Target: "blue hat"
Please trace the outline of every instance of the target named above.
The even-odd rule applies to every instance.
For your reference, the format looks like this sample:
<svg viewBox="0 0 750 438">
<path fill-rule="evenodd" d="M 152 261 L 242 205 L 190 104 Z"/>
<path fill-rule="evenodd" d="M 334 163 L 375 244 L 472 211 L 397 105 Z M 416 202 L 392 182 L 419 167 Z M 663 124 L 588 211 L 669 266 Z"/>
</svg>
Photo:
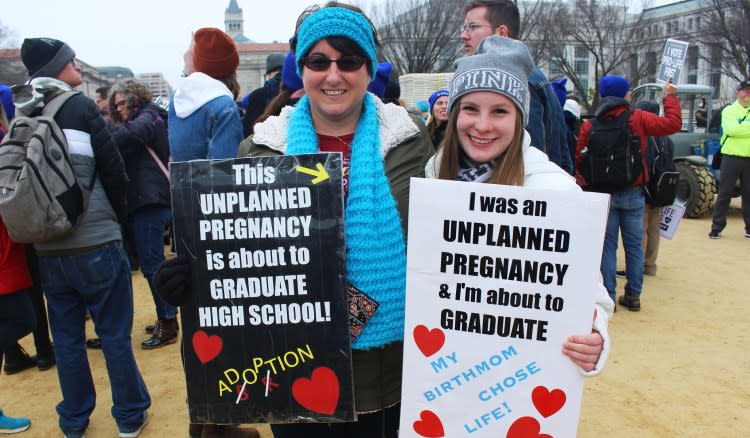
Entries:
<svg viewBox="0 0 750 438">
<path fill-rule="evenodd" d="M 389 81 L 390 76 L 392 69 L 392 64 L 387 62 L 383 62 L 378 65 L 378 69 L 376 74 L 368 86 L 368 90 L 376 95 L 382 99 L 387 85 Z"/>
<path fill-rule="evenodd" d="M 599 92 L 601 97 L 606 97 L 610 96 L 624 98 L 628 92 L 630 87 L 628 81 L 624 77 L 612 75 L 608 75 L 601 78 L 599 86 Z"/>
<path fill-rule="evenodd" d="M 5 84 L 0 84 L 0 101 L 4 108 L 6 114 L 9 121 L 13 119 L 15 114 L 15 106 L 13 102 L 12 92 L 9 86 Z"/>
<path fill-rule="evenodd" d="M 550 83 L 559 101 L 561 106 L 564 106 L 567 99 L 567 91 L 566 87 L 567 77 L 564 77 L 558 80 L 554 81 Z"/>
<path fill-rule="evenodd" d="M 302 74 L 300 61 L 317 42 L 329 37 L 336 36 L 348 38 L 360 46 L 367 56 L 370 64 L 370 77 L 375 78 L 378 66 L 377 51 L 372 26 L 366 17 L 362 14 L 349 9 L 338 7 L 327 7 L 312 13 L 305 19 L 299 27 L 297 34 L 297 45 L 295 55 L 297 62 L 297 73 L 301 78 Z"/>
<path fill-rule="evenodd" d="M 423 113 L 425 112 L 429 112 L 430 108 L 429 103 L 423 100 L 419 100 L 415 102 L 415 104 Z"/>
<path fill-rule="evenodd" d="M 291 51 L 286 54 L 282 68 L 282 82 L 287 88 L 295 91 L 303 88 L 303 83 L 296 70 L 296 62 L 294 54 Z"/>
<path fill-rule="evenodd" d="M 445 96 L 449 96 L 449 93 L 447 89 L 439 89 L 432 93 L 428 100 L 430 113 L 432 110 L 434 105 L 439 98 Z"/>
</svg>

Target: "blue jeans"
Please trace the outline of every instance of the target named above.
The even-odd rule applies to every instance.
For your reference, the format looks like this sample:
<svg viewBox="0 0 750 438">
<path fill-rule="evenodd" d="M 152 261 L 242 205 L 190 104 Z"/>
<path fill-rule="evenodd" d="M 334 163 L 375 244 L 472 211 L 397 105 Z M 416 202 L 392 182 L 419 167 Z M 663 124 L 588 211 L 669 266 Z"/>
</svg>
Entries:
<svg viewBox="0 0 750 438">
<path fill-rule="evenodd" d="M 121 241 L 115 241 L 83 254 L 68 256 L 39 256 L 39 263 L 42 285 L 47 298 L 49 321 L 54 341 L 58 373 L 63 399 L 57 406 L 60 428 L 65 433 L 82 432 L 87 428 L 90 416 L 96 404 L 96 395 L 85 345 L 85 311 L 90 310 L 96 333 L 100 339 L 109 377 L 113 403 L 111 413 L 121 431 L 136 428 L 143 422 L 143 412 L 150 407 L 151 399 L 134 358 L 130 337 L 133 319 L 133 301 L 130 270 L 127 257 Z"/>
<path fill-rule="evenodd" d="M 626 279 L 625 292 L 629 294 L 640 295 L 642 290 L 643 276 L 643 252 L 642 248 L 643 230 L 643 222 L 645 201 L 641 187 L 633 187 L 611 194 L 610 205 L 600 269 L 603 277 L 604 284 L 610 296 L 614 302 L 616 295 L 616 275 L 618 238 L 621 229 L 626 260 Z"/>
<path fill-rule="evenodd" d="M 162 320 L 175 318 L 177 313 L 176 307 L 170 305 L 163 300 L 154 289 L 152 285 L 152 278 L 159 264 L 165 260 L 164 253 L 164 242 L 163 235 L 172 217 L 170 207 L 150 206 L 136 210 L 133 220 L 133 232 L 137 257 L 140 269 L 147 281 L 155 304 L 157 317 Z"/>
</svg>

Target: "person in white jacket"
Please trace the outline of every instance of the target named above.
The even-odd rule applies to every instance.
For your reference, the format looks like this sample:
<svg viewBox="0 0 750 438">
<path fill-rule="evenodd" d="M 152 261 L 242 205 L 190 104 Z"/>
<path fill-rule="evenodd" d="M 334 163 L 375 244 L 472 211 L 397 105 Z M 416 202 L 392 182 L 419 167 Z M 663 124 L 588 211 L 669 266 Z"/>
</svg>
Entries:
<svg viewBox="0 0 750 438">
<path fill-rule="evenodd" d="M 443 144 L 426 166 L 425 173 L 427 177 L 444 179 L 520 186 L 542 189 L 567 190 L 581 190 L 570 175 L 548 159 L 544 153 L 531 146 L 530 136 L 524 128 L 528 121 L 529 103 L 528 76 L 533 68 L 533 62 L 525 43 L 500 36 L 490 36 L 481 41 L 474 55 L 456 60 L 456 73 L 449 86 L 448 123 Z M 568 337 L 561 350 L 588 376 L 600 374 L 611 348 L 606 325 L 614 309 L 614 305 L 600 281 L 592 286 L 598 292 L 591 333 Z"/>
</svg>

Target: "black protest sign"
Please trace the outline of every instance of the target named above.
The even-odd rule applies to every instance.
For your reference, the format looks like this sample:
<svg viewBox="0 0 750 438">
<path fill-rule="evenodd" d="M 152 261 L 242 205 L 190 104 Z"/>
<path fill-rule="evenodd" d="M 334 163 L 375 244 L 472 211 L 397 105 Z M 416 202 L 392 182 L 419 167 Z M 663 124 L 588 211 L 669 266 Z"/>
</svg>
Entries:
<svg viewBox="0 0 750 438">
<path fill-rule="evenodd" d="M 657 80 L 665 82 L 671 78 L 673 83 L 678 83 L 679 77 L 685 60 L 687 55 L 688 44 L 689 43 L 673 39 L 668 39 L 665 44 L 662 60 L 657 76 Z"/>
<path fill-rule="evenodd" d="M 225 160 L 204 160 L 172 163 L 170 167 L 177 252 L 191 257 L 191 282 L 188 300 L 181 308 L 185 369 L 190 420 L 195 423 L 238 423 L 311 421 L 332 422 L 353 420 L 355 416 L 347 306 L 344 290 L 345 254 L 343 235 L 342 171 L 340 154 L 314 154 Z"/>
</svg>

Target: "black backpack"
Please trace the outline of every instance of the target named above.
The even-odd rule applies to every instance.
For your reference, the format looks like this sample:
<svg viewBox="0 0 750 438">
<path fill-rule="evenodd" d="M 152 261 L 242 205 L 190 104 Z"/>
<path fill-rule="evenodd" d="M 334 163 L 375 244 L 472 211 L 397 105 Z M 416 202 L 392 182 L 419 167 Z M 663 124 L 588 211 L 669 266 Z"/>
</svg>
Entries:
<svg viewBox="0 0 750 438">
<path fill-rule="evenodd" d="M 634 182 L 643 171 L 640 138 L 632 134 L 629 127 L 628 121 L 632 111 L 628 110 L 616 117 L 606 120 L 595 118 L 591 120 L 591 128 L 588 135 L 588 144 L 581 154 L 580 171 L 592 191 L 610 193 L 632 186 Z"/>
<path fill-rule="evenodd" d="M 653 207 L 661 207 L 673 204 L 676 197 L 676 193 L 679 177 L 679 173 L 676 168 L 673 161 L 674 147 L 673 142 L 667 137 L 662 137 L 656 138 L 649 136 L 646 155 L 649 173 L 649 182 L 645 187 L 645 192 L 646 202 Z"/>
</svg>

